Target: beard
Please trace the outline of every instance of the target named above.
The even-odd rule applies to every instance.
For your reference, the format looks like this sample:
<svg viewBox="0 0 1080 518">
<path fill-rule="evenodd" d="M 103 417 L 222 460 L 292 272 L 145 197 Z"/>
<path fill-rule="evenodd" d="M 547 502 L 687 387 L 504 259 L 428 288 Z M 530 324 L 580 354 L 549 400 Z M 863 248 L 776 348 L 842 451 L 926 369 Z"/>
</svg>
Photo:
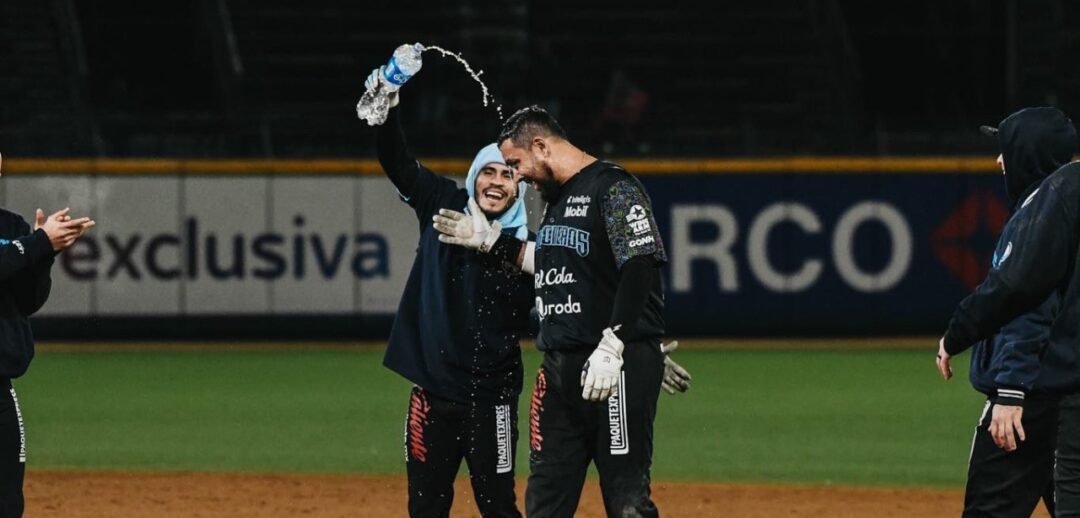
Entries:
<svg viewBox="0 0 1080 518">
<path fill-rule="evenodd" d="M 558 200 L 561 189 L 561 185 L 553 178 L 535 181 L 540 192 L 541 198 L 546 204 L 553 204 Z"/>
<path fill-rule="evenodd" d="M 546 204 L 553 204 L 558 200 L 561 189 L 561 185 L 555 178 L 552 169 L 545 163 L 540 163 L 536 165 L 543 173 L 543 177 L 534 181 L 540 192 L 541 198 Z"/>
</svg>

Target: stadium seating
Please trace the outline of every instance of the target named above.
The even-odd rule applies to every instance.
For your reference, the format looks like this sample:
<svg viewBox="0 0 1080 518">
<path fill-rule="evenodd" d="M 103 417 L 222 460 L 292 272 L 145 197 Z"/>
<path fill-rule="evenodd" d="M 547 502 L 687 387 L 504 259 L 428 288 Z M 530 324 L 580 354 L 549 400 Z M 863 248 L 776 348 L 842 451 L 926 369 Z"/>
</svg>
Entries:
<svg viewBox="0 0 1080 518">
<path fill-rule="evenodd" d="M 534 101 L 551 108 L 581 144 L 605 154 L 651 156 L 983 152 L 971 126 L 992 121 L 1018 104 L 1056 104 L 1067 110 L 1080 99 L 1080 74 L 1071 64 L 1080 53 L 1075 7 L 1061 0 L 1044 0 L 979 8 L 973 4 L 905 3 L 905 19 L 890 14 L 888 2 L 872 9 L 853 0 L 793 3 L 779 0 L 714 2 L 699 10 L 677 3 L 552 0 L 544 3 L 456 1 L 433 4 L 414 0 L 373 4 L 333 0 L 210 0 L 180 5 L 150 3 L 134 8 L 99 0 L 10 0 L 0 5 L 0 53 L 6 66 L 1 88 L 0 131 L 7 152 L 38 155 L 311 156 L 359 156 L 372 151 L 363 125 L 352 114 L 366 72 L 385 61 L 396 44 L 418 41 L 462 52 L 478 69 L 506 111 Z M 408 91 L 403 111 L 414 144 L 421 153 L 455 155 L 492 137 L 499 126 L 495 112 L 481 108 L 479 89 L 454 63 L 431 57 Z M 1008 39 L 1010 23 L 1022 37 Z"/>
</svg>

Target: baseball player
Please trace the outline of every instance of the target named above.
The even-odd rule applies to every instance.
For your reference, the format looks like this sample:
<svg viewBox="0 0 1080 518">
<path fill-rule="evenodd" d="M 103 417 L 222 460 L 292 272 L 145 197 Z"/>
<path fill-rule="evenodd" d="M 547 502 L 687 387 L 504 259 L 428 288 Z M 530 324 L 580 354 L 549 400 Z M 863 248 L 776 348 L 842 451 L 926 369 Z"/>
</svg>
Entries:
<svg viewBox="0 0 1080 518">
<path fill-rule="evenodd" d="M 1080 262 L 1077 251 L 1080 240 L 1080 164 L 1072 161 L 1062 166 L 1023 196 L 1008 225 L 1009 239 L 996 264 L 976 290 L 959 304 L 939 345 L 938 367 L 944 376 L 951 376 L 950 357 L 978 341 L 991 337 L 1010 322 L 1035 310 L 1056 294 L 1059 305 L 1048 324 L 1049 331 L 1045 338 L 1011 342 L 992 354 L 1007 356 L 1009 364 L 1024 367 L 1018 376 L 1001 380 L 990 414 L 989 431 L 996 444 L 1008 450 L 1024 451 L 1029 439 L 1039 444 L 1038 431 L 1027 432 L 1037 407 L 1027 408 L 1036 391 L 1053 398 L 1059 398 L 1054 469 L 1056 517 L 1080 516 L 1080 276 L 1076 275 Z M 1003 162 L 1007 171 L 1035 157 L 1030 151 L 1034 143 L 1002 128 L 999 134 L 1002 144 Z M 1075 147 L 1076 132 L 1069 121 L 1061 114 L 1052 137 Z M 1024 149 L 1026 154 L 1013 156 L 1009 150 Z M 1057 161 L 1070 159 L 1054 154 Z"/>
<path fill-rule="evenodd" d="M 657 399 L 665 369 L 665 358 L 659 344 L 664 331 L 662 288 L 659 269 L 667 260 L 649 200 L 641 184 L 621 167 L 594 157 L 570 143 L 557 121 L 543 109 L 533 106 L 520 110 L 506 120 L 498 142 L 506 163 L 537 189 L 548 204 L 534 243 L 525 243 L 485 229 L 462 224 L 463 217 L 444 212 L 441 223 L 444 241 L 487 250 L 502 261 L 519 264 L 533 275 L 540 329 L 537 345 L 545 354 L 533 393 L 530 415 L 530 474 L 526 495 L 526 514 L 531 517 L 563 517 L 575 514 L 590 460 L 596 464 L 608 516 L 659 516 L 649 494 L 652 438 Z"/>
<path fill-rule="evenodd" d="M 1047 346 L 1051 323 L 1058 315 L 1061 299 L 1056 292 L 1035 309 L 1006 324 L 991 336 L 974 344 L 971 358 L 970 381 L 975 389 L 988 396 L 974 436 L 970 457 L 964 509 L 965 517 L 1031 516 L 1041 497 L 1050 514 L 1054 514 L 1053 469 L 1059 399 L 1045 390 L 1045 372 L 1038 368 L 1038 355 L 1021 354 L 1025 349 L 1042 350 Z M 991 266 L 996 270 L 1010 261 L 1019 226 L 1033 207 L 1026 201 L 1033 195 L 1045 178 L 1070 160 L 1077 149 L 1076 133 L 1069 119 L 1056 108 L 1026 108 L 1007 117 L 997 127 L 983 126 L 980 130 L 999 139 L 1001 150 L 997 160 L 1004 174 L 1012 213 L 997 243 Z M 1018 444 L 1005 427 L 992 427 L 991 417 L 999 406 L 1021 406 L 1025 409 L 1019 426 L 1024 440 Z M 949 359 L 964 349 L 941 350 L 939 365 L 946 380 L 950 378 Z"/>
<path fill-rule="evenodd" d="M 28 317 L 39 310 L 47 300 L 51 287 L 50 269 L 56 254 L 69 247 L 96 222 L 85 217 L 72 219 L 67 208 L 52 214 L 46 218 L 42 209 L 37 209 L 32 229 L 21 216 L 0 208 L 0 331 L 0 423 L 0 518 L 17 518 L 23 515 L 24 506 L 23 485 L 27 453 L 22 415 L 12 380 L 25 373 L 34 355 L 34 345 Z"/>
<path fill-rule="evenodd" d="M 519 517 L 514 489 L 514 463 L 517 439 L 517 402 L 523 379 L 519 338 L 529 330 L 534 292 L 529 281 L 518 269 L 477 251 L 441 244 L 430 222 L 439 209 L 466 210 L 471 217 L 519 239 L 527 239 L 526 214 L 521 195 L 526 187 L 518 183 L 494 144 L 483 147 L 472 163 L 464 188 L 421 165 L 408 149 L 396 109 L 391 109 L 386 123 L 379 128 L 377 150 L 381 165 L 401 196 L 415 211 L 421 228 L 418 249 L 391 332 L 383 364 L 415 384 L 410 397 L 405 435 L 410 517 L 448 517 L 454 495 L 453 482 L 463 458 L 468 463 L 475 500 L 483 517 Z M 391 98 L 392 108 L 400 102 L 396 93 Z M 379 68 L 367 81 L 374 81 Z"/>
</svg>

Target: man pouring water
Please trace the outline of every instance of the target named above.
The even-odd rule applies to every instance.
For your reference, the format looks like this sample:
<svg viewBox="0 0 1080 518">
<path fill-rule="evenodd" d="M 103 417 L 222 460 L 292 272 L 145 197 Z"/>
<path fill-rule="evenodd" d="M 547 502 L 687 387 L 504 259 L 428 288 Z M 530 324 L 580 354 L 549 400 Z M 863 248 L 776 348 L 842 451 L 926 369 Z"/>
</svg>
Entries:
<svg viewBox="0 0 1080 518">
<path fill-rule="evenodd" d="M 468 464 L 475 502 L 484 517 L 520 517 L 516 502 L 514 472 L 518 433 L 517 412 L 523 377 L 519 339 L 530 330 L 529 314 L 535 296 L 530 278 L 487 254 L 441 243 L 431 221 L 442 210 L 466 211 L 470 217 L 518 239 L 530 239 L 522 196 L 525 186 L 518 183 L 493 142 L 480 149 L 468 172 L 465 189 L 424 167 L 409 150 L 396 107 L 400 101 L 397 90 L 420 66 L 420 45 L 402 45 L 388 65 L 372 72 L 366 84 L 367 90 L 357 109 L 359 117 L 377 125 L 377 154 L 384 171 L 418 218 L 420 234 L 417 253 L 400 301 L 383 364 L 412 382 L 405 432 L 409 514 L 413 517 L 448 517 L 454 494 L 453 483 L 463 458 Z"/>
</svg>

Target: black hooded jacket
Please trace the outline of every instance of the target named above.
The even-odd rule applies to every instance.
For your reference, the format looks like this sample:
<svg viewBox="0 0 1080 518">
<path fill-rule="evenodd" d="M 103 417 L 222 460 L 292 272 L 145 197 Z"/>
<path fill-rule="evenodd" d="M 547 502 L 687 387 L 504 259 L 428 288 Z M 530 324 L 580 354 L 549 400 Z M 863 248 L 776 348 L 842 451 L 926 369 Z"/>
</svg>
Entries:
<svg viewBox="0 0 1080 518">
<path fill-rule="evenodd" d="M 996 251 L 993 266 L 983 283 L 958 305 L 944 338 L 946 352 L 953 354 L 961 352 L 979 340 L 991 339 L 982 343 L 973 360 L 972 382 L 983 392 L 996 387 L 998 399 L 1003 396 L 1019 398 L 1031 390 L 1057 395 L 1080 391 L 1080 276 L 1075 275 L 1080 262 L 1077 252 L 1080 241 L 1080 163 L 1067 163 L 1076 151 L 1076 132 L 1070 120 L 1054 108 L 1029 108 L 1016 113 L 1003 121 L 999 129 L 1008 192 L 1013 204 L 1013 213 L 1004 230 Z"/>
<path fill-rule="evenodd" d="M 391 110 L 386 123 L 378 129 L 378 158 L 404 200 L 414 209 L 418 218 L 420 234 L 416 256 L 403 291 L 384 357 L 384 365 L 431 393 L 443 398 L 465 403 L 480 402 L 498 404 L 516 401 L 523 387 L 523 370 L 519 340 L 530 328 L 529 312 L 535 297 L 532 278 L 507 267 L 491 255 L 441 243 L 431 217 L 443 208 L 461 211 L 470 195 L 452 180 L 439 176 L 419 163 L 408 148 L 397 110 Z"/>
<path fill-rule="evenodd" d="M 53 263 L 54 253 L 48 237 L 43 230 L 32 230 L 23 217 L 0 208 L 0 381 L 18 377 L 25 373 L 34 355 L 34 344 L 28 317 L 41 308 L 49 295 L 51 287 L 50 267 Z"/>
<path fill-rule="evenodd" d="M 1014 212 L 1018 204 L 1034 191 L 1045 178 L 1070 161 L 1077 150 L 1077 133 L 1070 119 L 1057 108 L 1048 107 L 1024 108 L 1014 113 L 1002 121 L 998 128 L 998 137 L 1005 168 L 1006 189 Z"/>
<path fill-rule="evenodd" d="M 1002 231 L 994 252 L 991 267 L 995 269 L 1010 260 L 1019 223 L 1025 218 L 1031 206 L 1024 203 L 1049 175 L 1069 161 L 1076 149 L 1076 136 L 1071 124 L 1062 112 L 1053 108 L 1028 108 L 1009 116 L 997 128 L 1005 169 L 1005 178 L 1012 214 Z M 1039 307 L 1007 323 L 991 337 L 977 342 L 972 351 L 970 380 L 975 389 L 1005 404 L 1022 404 L 1023 399 L 1030 394 L 1041 395 L 1043 386 L 1039 379 L 1040 371 L 1038 361 L 1047 345 L 1052 322 L 1059 312 L 1060 296 L 1053 292 Z"/>
</svg>

